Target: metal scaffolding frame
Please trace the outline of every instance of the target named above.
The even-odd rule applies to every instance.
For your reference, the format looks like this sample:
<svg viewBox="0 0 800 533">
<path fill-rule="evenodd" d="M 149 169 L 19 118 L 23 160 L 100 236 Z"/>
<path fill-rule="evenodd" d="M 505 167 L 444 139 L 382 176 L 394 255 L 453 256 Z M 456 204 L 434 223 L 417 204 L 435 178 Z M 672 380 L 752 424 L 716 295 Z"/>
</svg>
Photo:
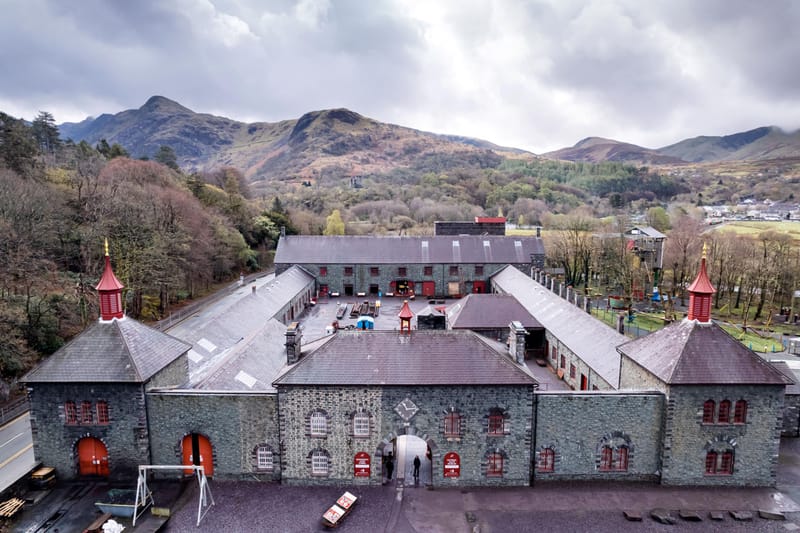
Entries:
<svg viewBox="0 0 800 533">
<path fill-rule="evenodd" d="M 132 525 L 136 526 L 136 520 L 141 513 L 150 506 L 154 504 L 152 494 L 147 485 L 147 470 L 193 470 L 198 481 L 199 492 L 197 523 L 198 527 L 202 519 L 207 513 L 211 506 L 215 505 L 204 470 L 204 466 L 200 465 L 138 465 L 138 476 L 133 520 Z M 143 507 L 141 511 L 138 511 L 140 503 Z"/>
</svg>

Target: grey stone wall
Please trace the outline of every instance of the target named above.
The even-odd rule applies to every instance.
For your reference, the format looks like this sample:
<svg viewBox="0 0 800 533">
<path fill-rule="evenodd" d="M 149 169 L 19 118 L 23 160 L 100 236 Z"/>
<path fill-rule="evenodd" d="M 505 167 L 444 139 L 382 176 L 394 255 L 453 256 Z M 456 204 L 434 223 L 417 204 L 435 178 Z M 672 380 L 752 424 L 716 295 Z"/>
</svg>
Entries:
<svg viewBox="0 0 800 533">
<path fill-rule="evenodd" d="M 276 394 L 247 394 L 182 391 L 154 391 L 147 394 L 148 413 L 150 420 L 152 457 L 153 464 L 182 464 L 181 444 L 184 437 L 193 433 L 197 433 L 209 439 L 213 450 L 214 477 L 226 479 L 258 479 L 264 481 L 276 481 L 280 479 L 280 439 L 278 430 L 277 399 Z M 256 468 L 255 449 L 261 444 L 266 444 L 273 452 L 273 472 L 263 472 Z"/>
<path fill-rule="evenodd" d="M 725 385 L 721 386 L 670 386 L 664 440 L 662 484 L 673 485 L 774 486 L 775 482 L 782 421 L 784 386 L 744 386 Z M 741 399 L 747 400 L 748 410 L 745 424 L 702 424 L 703 403 L 709 398 L 717 404 L 725 398 L 734 403 Z M 705 475 L 705 457 L 710 447 L 717 449 L 728 447 L 734 450 L 734 467 L 732 475 Z"/>
<path fill-rule="evenodd" d="M 385 452 L 397 436 L 413 435 L 427 442 L 432 452 L 433 486 L 495 486 L 528 485 L 530 477 L 530 458 L 533 386 L 475 386 L 468 387 L 329 387 L 323 388 L 281 387 L 279 398 L 281 409 L 281 431 L 284 442 L 284 482 L 292 484 L 381 483 L 381 466 Z M 354 439 L 351 434 L 351 414 L 358 409 L 368 410 L 372 421 L 369 439 Z M 324 449 L 330 456 L 330 474 L 324 478 L 311 476 L 310 455 L 314 449 Z M 328 415 L 329 431 L 325 437 L 311 437 L 307 428 L 309 414 L 318 408 Z M 507 432 L 501 436 L 488 436 L 488 417 L 491 409 L 499 409 L 507 415 Z M 353 457 L 360 450 L 371 454 L 371 477 L 367 479 L 353 478 Z M 444 435 L 444 416 L 452 410 L 462 415 L 462 433 L 460 437 L 447 439 Z M 461 459 L 461 477 L 444 479 L 442 459 L 447 452 L 457 452 Z M 486 472 L 487 455 L 493 451 L 504 456 L 502 477 L 487 477 Z M 395 407 L 407 397 L 420 409 L 407 424 L 395 411 Z"/>
<path fill-rule="evenodd" d="M 784 402 L 782 436 L 800 437 L 800 395 L 790 395 L 786 394 Z"/>
<path fill-rule="evenodd" d="M 550 392 L 537 394 L 537 418 L 533 461 L 538 462 L 541 451 L 545 448 L 552 448 L 555 456 L 555 466 L 553 472 L 534 472 L 535 481 L 560 480 L 595 480 L 656 481 L 659 476 L 662 417 L 664 406 L 664 395 L 657 393 Z M 624 443 L 628 448 L 628 469 L 624 472 L 606 472 L 599 470 L 600 451 L 605 442 L 612 446 Z"/>
<path fill-rule="evenodd" d="M 177 387 L 186 383 L 188 379 L 188 362 L 187 351 L 154 375 L 145 385 L 145 390 L 149 390 L 155 388 L 168 388 Z"/>
<path fill-rule="evenodd" d="M 310 280 L 308 284 L 303 287 L 291 300 L 274 314 L 273 317 L 287 325 L 298 317 L 309 303 L 311 299 L 316 293 L 316 284 L 314 280 Z M 275 273 L 280 275 L 280 272 Z"/>
<path fill-rule="evenodd" d="M 637 363 L 623 354 L 621 357 L 620 384 L 619 388 L 622 390 L 657 390 L 666 394 L 668 389 L 667 385 L 650 372 Z"/>
<path fill-rule="evenodd" d="M 280 405 L 280 429 L 284 447 L 282 456 L 283 482 L 289 484 L 318 485 L 343 484 L 381 484 L 380 458 L 374 456 L 381 439 L 381 390 L 377 387 L 280 387 L 277 399 Z M 311 470 L 311 455 L 314 450 L 325 450 L 329 458 L 329 472 L 327 476 L 313 476 Z M 357 452 L 367 452 L 372 456 L 370 478 L 355 478 L 353 462 Z M 356 412 L 368 413 L 370 420 L 370 431 L 367 437 L 354 437 L 352 418 Z M 311 412 L 320 411 L 326 415 L 327 433 L 323 436 L 311 436 L 309 422 Z"/>
<path fill-rule="evenodd" d="M 108 451 L 110 479 L 136 479 L 138 465 L 149 463 L 148 434 L 144 396 L 141 385 L 136 384 L 74 383 L 42 384 L 30 384 L 31 418 L 35 457 L 45 465 L 56 467 L 58 478 L 71 479 L 78 475 L 78 463 L 77 444 L 82 437 L 93 437 L 103 442 Z M 93 408 L 100 400 L 108 402 L 109 414 L 109 424 L 67 425 L 64 406 L 66 401 L 74 401 L 78 406 L 84 401 L 91 401 Z"/>
<path fill-rule="evenodd" d="M 448 282 L 464 282 L 462 295 L 471 293 L 473 289 L 472 280 L 486 281 L 493 275 L 507 266 L 507 264 L 483 263 L 483 274 L 475 275 L 475 263 L 447 264 L 432 264 L 412 264 L 400 265 L 378 264 L 371 265 L 363 264 L 303 264 L 299 265 L 316 276 L 318 285 L 327 284 L 330 292 L 338 292 L 342 295 L 346 294 L 344 288 L 346 284 L 352 285 L 354 294 L 361 292 L 369 294 L 371 285 L 377 285 L 379 290 L 384 294 L 391 291 L 390 282 L 403 279 L 414 281 L 416 285 L 415 290 L 418 296 L 422 294 L 422 281 L 435 281 L 435 297 L 448 297 Z M 523 272 L 530 273 L 531 264 L 525 263 L 514 266 Z M 459 275 L 450 275 L 450 266 L 459 266 Z M 406 276 L 401 276 L 398 270 L 399 266 L 406 267 Z M 345 267 L 351 267 L 353 274 L 348 276 L 344 275 Z M 431 275 L 424 275 L 426 265 L 433 269 Z M 379 269 L 377 276 L 371 275 L 371 266 Z M 326 275 L 320 275 L 320 267 L 326 267 Z M 543 257 L 535 257 L 534 263 L 543 262 Z M 487 282 L 486 291 L 490 290 Z"/>
</svg>

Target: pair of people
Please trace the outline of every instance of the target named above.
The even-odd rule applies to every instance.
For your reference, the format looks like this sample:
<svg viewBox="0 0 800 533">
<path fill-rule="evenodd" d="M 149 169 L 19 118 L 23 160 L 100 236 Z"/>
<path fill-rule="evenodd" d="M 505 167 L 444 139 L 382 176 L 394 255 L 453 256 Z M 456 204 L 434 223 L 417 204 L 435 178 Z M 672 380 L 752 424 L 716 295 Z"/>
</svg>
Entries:
<svg viewBox="0 0 800 533">
<path fill-rule="evenodd" d="M 387 480 L 391 481 L 394 468 L 392 453 L 389 453 L 386 460 L 386 464 Z M 419 456 L 415 456 L 413 463 L 414 468 L 413 472 L 413 476 L 416 482 L 419 478 L 419 471 L 421 463 Z"/>
</svg>

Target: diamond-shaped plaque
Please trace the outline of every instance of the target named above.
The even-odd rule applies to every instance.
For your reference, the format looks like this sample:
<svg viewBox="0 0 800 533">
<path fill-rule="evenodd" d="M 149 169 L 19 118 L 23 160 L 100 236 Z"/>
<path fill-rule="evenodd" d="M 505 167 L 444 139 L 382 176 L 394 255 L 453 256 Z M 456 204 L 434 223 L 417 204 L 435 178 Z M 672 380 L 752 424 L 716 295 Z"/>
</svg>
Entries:
<svg viewBox="0 0 800 533">
<path fill-rule="evenodd" d="M 395 408 L 395 410 L 404 421 L 408 422 L 420 409 L 407 397 L 398 404 Z"/>
</svg>

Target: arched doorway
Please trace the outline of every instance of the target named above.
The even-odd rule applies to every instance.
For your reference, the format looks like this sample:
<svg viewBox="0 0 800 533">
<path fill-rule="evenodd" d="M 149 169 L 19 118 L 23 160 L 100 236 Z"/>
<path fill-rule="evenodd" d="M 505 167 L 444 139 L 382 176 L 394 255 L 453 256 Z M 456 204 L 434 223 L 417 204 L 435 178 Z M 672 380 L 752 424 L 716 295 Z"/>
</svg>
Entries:
<svg viewBox="0 0 800 533">
<path fill-rule="evenodd" d="M 78 457 L 78 474 L 81 476 L 109 476 L 109 465 L 107 448 L 103 442 L 96 438 L 92 437 L 84 437 L 79 440 L 77 445 Z"/>
<path fill-rule="evenodd" d="M 209 439 L 203 435 L 196 433 L 192 433 L 184 437 L 181 444 L 182 456 L 182 464 L 185 465 L 205 466 L 205 475 L 212 478 L 214 469 L 213 460 L 213 449 Z M 195 472 L 192 470 L 184 470 L 185 474 L 190 475 Z"/>
<path fill-rule="evenodd" d="M 428 442 L 417 436 L 408 434 L 409 435 L 398 435 L 392 442 L 392 458 L 394 462 L 394 480 L 407 486 L 421 486 L 432 485 L 432 455 Z M 414 473 L 414 463 L 416 457 L 420 459 L 419 475 L 415 480 Z M 384 464 L 384 475 L 387 468 Z M 389 454 L 384 453 L 384 458 Z"/>
</svg>

